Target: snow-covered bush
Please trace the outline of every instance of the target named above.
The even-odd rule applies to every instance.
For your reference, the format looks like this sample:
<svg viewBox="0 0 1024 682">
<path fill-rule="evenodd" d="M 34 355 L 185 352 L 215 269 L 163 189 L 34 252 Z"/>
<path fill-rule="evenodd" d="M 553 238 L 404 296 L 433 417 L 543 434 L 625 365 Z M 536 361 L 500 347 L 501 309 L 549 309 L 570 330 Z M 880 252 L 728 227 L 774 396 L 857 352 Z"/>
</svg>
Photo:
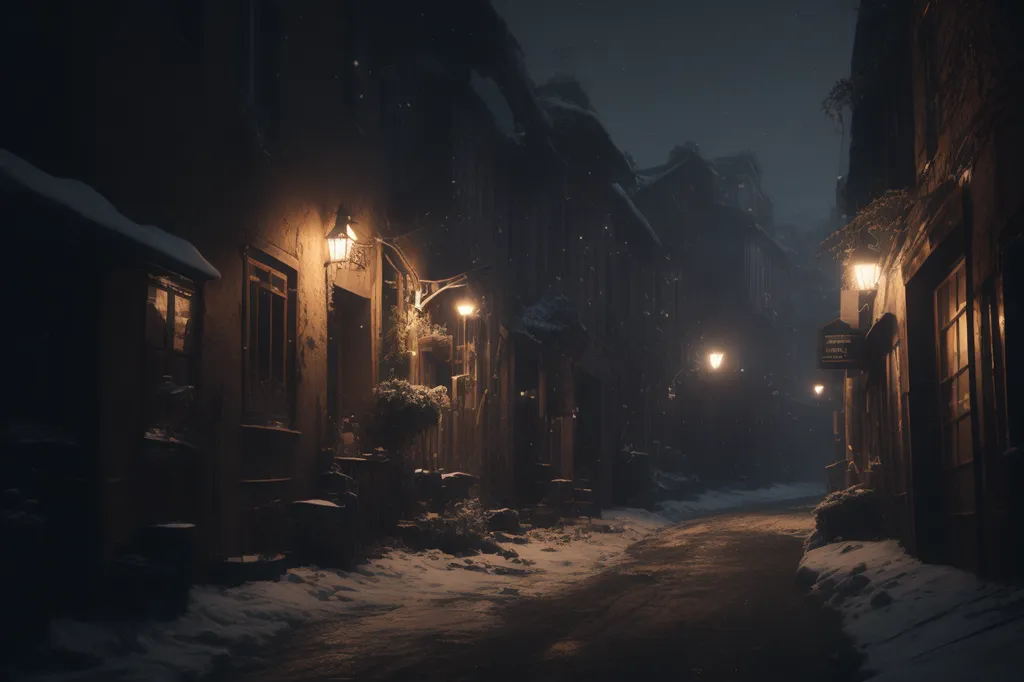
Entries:
<svg viewBox="0 0 1024 682">
<path fill-rule="evenodd" d="M 391 379 L 380 383 L 374 390 L 375 405 L 372 417 L 371 433 L 378 444 L 396 456 L 400 455 L 413 439 L 439 423 L 444 410 L 451 408 L 446 386 L 430 388 L 399 379 Z"/>
<path fill-rule="evenodd" d="M 429 514 L 421 517 L 414 522 L 417 530 L 415 535 L 407 538 L 414 550 L 438 549 L 446 553 L 456 555 L 470 553 L 498 554 L 509 559 L 519 556 L 515 551 L 501 547 L 489 534 L 489 516 L 477 499 L 470 499 L 451 505 L 441 514 Z"/>
<path fill-rule="evenodd" d="M 843 540 L 874 540 L 885 536 L 884 517 L 880 496 L 876 491 L 860 486 L 854 486 L 844 490 L 836 491 L 826 496 L 814 509 L 812 513 L 815 519 L 816 531 L 808 541 L 808 549 Z"/>
<path fill-rule="evenodd" d="M 565 350 L 578 350 L 586 345 L 587 332 L 580 319 L 579 311 L 570 299 L 564 295 L 549 293 L 533 304 L 523 309 L 514 326 L 515 330 L 540 341 L 547 345 Z"/>
</svg>

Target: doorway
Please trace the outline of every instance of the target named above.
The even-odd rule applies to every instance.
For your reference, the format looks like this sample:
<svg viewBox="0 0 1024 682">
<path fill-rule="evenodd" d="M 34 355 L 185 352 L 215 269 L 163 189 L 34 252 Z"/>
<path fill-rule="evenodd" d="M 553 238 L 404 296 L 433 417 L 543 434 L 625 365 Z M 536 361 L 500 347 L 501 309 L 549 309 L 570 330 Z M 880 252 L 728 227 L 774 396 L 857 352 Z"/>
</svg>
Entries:
<svg viewBox="0 0 1024 682">
<path fill-rule="evenodd" d="M 582 371 L 576 371 L 574 392 L 576 401 L 574 449 L 574 470 L 572 477 L 577 481 L 577 487 L 590 488 L 600 479 L 599 468 L 601 453 L 601 407 L 602 403 L 601 382 L 595 375 Z"/>
<path fill-rule="evenodd" d="M 347 428 L 345 420 L 354 417 L 356 421 L 362 420 L 372 407 L 373 374 L 371 300 L 334 285 L 332 290 L 328 324 L 328 409 L 335 431 L 334 435 L 340 443 L 346 442 L 341 433 Z"/>
</svg>

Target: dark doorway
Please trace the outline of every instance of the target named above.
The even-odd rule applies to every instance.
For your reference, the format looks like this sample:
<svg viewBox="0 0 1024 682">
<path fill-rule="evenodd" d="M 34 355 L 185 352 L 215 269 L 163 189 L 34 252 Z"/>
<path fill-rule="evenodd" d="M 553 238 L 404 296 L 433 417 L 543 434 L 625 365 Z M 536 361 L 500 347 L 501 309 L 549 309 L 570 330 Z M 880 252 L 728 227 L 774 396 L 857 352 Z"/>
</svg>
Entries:
<svg viewBox="0 0 1024 682">
<path fill-rule="evenodd" d="M 541 380 L 539 359 L 536 347 L 519 340 L 516 344 L 514 369 L 515 373 L 514 390 L 515 406 L 513 444 L 514 478 L 516 482 L 516 499 L 528 504 L 539 502 L 546 489 L 547 482 L 551 480 L 551 465 L 544 446 L 543 409 L 544 392 Z"/>
<path fill-rule="evenodd" d="M 575 384 L 574 389 L 576 403 L 574 449 L 574 468 L 573 477 L 579 486 L 590 487 L 594 481 L 599 480 L 598 469 L 601 452 L 601 383 L 598 378 L 586 372 L 577 371 L 575 375 Z"/>
<path fill-rule="evenodd" d="M 328 404 L 329 412 L 335 424 L 340 426 L 345 417 L 355 416 L 357 420 L 363 418 L 370 408 L 373 384 L 373 369 L 371 321 L 371 301 L 335 285 L 332 289 L 331 309 L 329 315 L 328 376 Z"/>
</svg>

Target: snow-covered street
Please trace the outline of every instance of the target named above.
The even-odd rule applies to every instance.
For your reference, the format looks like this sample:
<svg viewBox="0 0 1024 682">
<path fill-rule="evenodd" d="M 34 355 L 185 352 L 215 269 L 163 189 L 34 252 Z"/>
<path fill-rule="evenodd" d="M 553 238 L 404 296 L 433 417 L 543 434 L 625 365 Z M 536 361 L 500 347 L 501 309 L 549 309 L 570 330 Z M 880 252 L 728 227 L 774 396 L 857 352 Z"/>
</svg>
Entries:
<svg viewBox="0 0 1024 682">
<path fill-rule="evenodd" d="M 859 649 L 866 655 L 865 668 L 876 673 L 878 682 L 894 682 L 904 680 L 929 680 L 933 682 L 1004 681 L 1019 680 L 1024 664 L 1024 589 L 984 582 L 972 574 L 947 566 L 927 565 L 906 554 L 895 540 L 875 542 L 842 542 L 809 551 L 801 563 L 804 580 L 814 581 L 814 591 L 844 615 L 844 629 L 857 641 Z"/>
<path fill-rule="evenodd" d="M 433 551 L 411 553 L 398 549 L 388 550 L 351 572 L 305 568 L 293 569 L 279 581 L 252 583 L 235 588 L 195 587 L 189 611 L 178 620 L 129 628 L 62 620 L 53 626 L 53 646 L 93 665 L 75 672 L 51 672 L 42 676 L 50 680 L 171 680 L 194 678 L 246 662 L 283 639 L 294 641 L 324 625 L 344 634 L 345 647 L 337 651 L 339 666 L 350 657 L 368 655 L 385 644 L 390 652 L 419 646 L 422 636 L 456 640 L 500 626 L 502 608 L 523 598 L 548 599 L 599 575 L 618 570 L 633 561 L 626 548 L 675 522 L 740 508 L 822 495 L 818 484 L 795 484 L 748 491 L 714 491 L 688 502 L 667 502 L 655 513 L 638 510 L 610 510 L 599 524 L 529 532 L 527 540 L 499 536 L 502 547 L 515 553 L 510 559 L 495 555 L 456 557 Z M 805 534 L 811 518 L 804 513 L 796 524 L 788 517 L 780 517 L 769 524 L 775 532 Z"/>
</svg>

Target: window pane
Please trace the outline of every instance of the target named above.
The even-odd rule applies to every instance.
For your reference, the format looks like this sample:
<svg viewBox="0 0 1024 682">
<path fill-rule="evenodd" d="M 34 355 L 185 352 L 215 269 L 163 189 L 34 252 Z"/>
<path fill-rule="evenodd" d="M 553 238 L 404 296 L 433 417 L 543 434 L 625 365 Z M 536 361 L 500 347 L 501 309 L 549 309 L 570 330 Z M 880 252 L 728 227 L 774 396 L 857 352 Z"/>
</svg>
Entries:
<svg viewBox="0 0 1024 682">
<path fill-rule="evenodd" d="M 172 355 L 170 365 L 171 375 L 175 383 L 179 386 L 187 386 L 192 385 L 192 379 L 190 369 L 190 362 L 187 357 Z"/>
<path fill-rule="evenodd" d="M 959 464 L 964 464 L 973 460 L 972 454 L 971 431 L 971 423 L 970 419 L 962 419 L 957 426 L 957 458 L 956 462 Z"/>
<path fill-rule="evenodd" d="M 179 294 L 174 297 L 174 336 L 173 340 L 174 350 L 187 353 L 191 352 L 192 348 L 192 340 L 191 299 Z"/>
<path fill-rule="evenodd" d="M 266 283 L 270 283 L 270 274 L 267 269 L 255 263 L 250 262 L 250 268 L 252 276 L 255 280 Z"/>
<path fill-rule="evenodd" d="M 957 399 L 957 383 L 954 379 L 953 381 L 945 382 L 941 385 L 942 397 L 942 406 L 943 412 L 941 416 L 944 424 L 948 424 L 954 420 L 958 412 L 956 405 Z"/>
<path fill-rule="evenodd" d="M 958 460 L 957 453 L 957 424 L 946 424 L 943 428 L 943 440 L 945 463 L 948 467 L 956 464 Z"/>
<path fill-rule="evenodd" d="M 272 316 L 271 359 L 272 366 L 271 375 L 275 385 L 283 385 L 285 380 L 284 372 L 285 346 L 286 331 L 285 326 L 285 299 L 280 296 L 272 296 Z"/>
<path fill-rule="evenodd" d="M 950 320 L 948 294 L 949 286 L 948 282 L 940 285 L 936 292 L 936 298 L 937 326 L 941 328 Z"/>
<path fill-rule="evenodd" d="M 957 309 L 963 308 L 966 304 L 966 268 L 962 265 L 958 268 L 956 278 L 957 286 Z"/>
<path fill-rule="evenodd" d="M 161 348 L 165 347 L 166 343 L 168 307 L 168 292 L 163 289 L 150 285 L 148 292 L 146 323 L 146 341 L 154 346 Z"/>
<path fill-rule="evenodd" d="M 968 343 L 968 329 L 966 312 L 959 317 L 956 325 L 958 329 L 958 364 L 957 369 L 961 369 L 967 366 L 969 360 Z"/>
<path fill-rule="evenodd" d="M 958 365 L 956 354 L 957 343 L 956 330 L 955 325 L 940 333 L 939 345 L 940 375 L 940 381 L 949 378 L 955 371 Z"/>
<path fill-rule="evenodd" d="M 959 416 L 968 413 L 970 409 L 970 372 L 966 371 L 961 373 L 956 381 L 957 387 L 956 395 L 957 403 L 957 409 L 956 414 Z"/>
<path fill-rule="evenodd" d="M 151 350 L 146 353 L 144 368 L 144 409 L 147 429 L 156 426 L 161 426 L 160 422 L 163 417 L 160 413 L 160 392 L 165 371 L 165 359 L 163 351 Z"/>
<path fill-rule="evenodd" d="M 258 307 L 259 317 L 257 322 L 258 326 L 257 333 L 258 337 L 257 354 L 258 375 L 261 381 L 266 381 L 270 379 L 271 343 L 271 299 L 274 295 L 266 289 L 258 288 Z"/>
<path fill-rule="evenodd" d="M 259 287 L 254 283 L 250 283 L 249 292 L 248 327 L 248 338 L 247 359 L 249 364 L 248 371 L 249 369 L 250 380 L 253 384 L 258 381 L 259 372 L 258 369 L 258 362 L 259 340 L 258 334 L 259 316 Z"/>
<path fill-rule="evenodd" d="M 272 274 L 271 279 L 272 287 L 277 291 L 284 293 L 286 292 L 286 283 L 284 279 L 276 274 Z"/>
</svg>

